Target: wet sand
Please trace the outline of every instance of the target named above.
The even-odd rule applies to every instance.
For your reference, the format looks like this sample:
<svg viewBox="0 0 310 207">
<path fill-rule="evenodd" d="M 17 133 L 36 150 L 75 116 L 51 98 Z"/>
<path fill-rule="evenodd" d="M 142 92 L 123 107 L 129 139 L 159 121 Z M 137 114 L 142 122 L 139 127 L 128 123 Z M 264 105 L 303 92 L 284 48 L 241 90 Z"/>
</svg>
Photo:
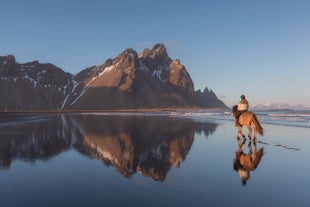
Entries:
<svg viewBox="0 0 310 207">
<path fill-rule="evenodd" d="M 207 119 L 200 119 L 196 122 L 185 118 L 167 117 L 124 117 L 69 114 L 48 114 L 35 122 L 29 122 L 5 125 L 0 125 L 0 156 L 1 160 L 0 179 L 0 206 L 126 206 L 292 206 L 309 206 L 308 193 L 310 189 L 309 166 L 310 149 L 309 128 L 262 124 L 265 130 L 264 137 L 258 136 L 256 142 L 248 139 L 237 139 L 237 130 L 233 125 L 233 121 Z"/>
</svg>

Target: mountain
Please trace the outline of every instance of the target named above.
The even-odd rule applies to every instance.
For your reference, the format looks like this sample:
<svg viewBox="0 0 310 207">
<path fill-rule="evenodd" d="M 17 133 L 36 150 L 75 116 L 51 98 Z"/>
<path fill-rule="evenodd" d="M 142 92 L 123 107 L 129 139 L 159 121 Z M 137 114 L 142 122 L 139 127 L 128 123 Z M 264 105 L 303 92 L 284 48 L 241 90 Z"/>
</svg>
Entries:
<svg viewBox="0 0 310 207">
<path fill-rule="evenodd" d="M 77 84 L 72 94 L 69 94 L 65 107 L 69 109 L 81 109 L 85 108 L 92 109 L 112 109 L 135 108 L 154 108 L 173 107 L 196 106 L 195 102 L 193 101 L 194 89 L 193 83 L 184 66 L 179 63 L 179 61 L 174 61 L 168 57 L 166 50 L 163 44 L 159 44 L 154 46 L 152 50 L 146 49 L 139 55 L 132 49 L 127 49 L 114 59 L 109 59 L 100 66 L 88 68 L 82 71 L 73 78 Z"/>
<path fill-rule="evenodd" d="M 51 64 L 42 64 L 37 61 L 21 64 L 17 63 L 12 55 L 0 57 L 0 96 L 5 98 L 1 98 L 0 107 L 1 110 L 85 110 L 120 109 L 156 108 L 213 107 L 226 108 L 225 104 L 217 98 L 213 91 L 206 88 L 203 92 L 194 90 L 194 84 L 184 65 L 182 65 L 178 59 L 173 60 L 168 56 L 166 48 L 163 44 L 157 44 L 151 49 L 146 49 L 140 54 L 130 48 L 124 51 L 113 59 L 109 59 L 99 66 L 93 66 L 85 69 L 74 76 Z"/>
<path fill-rule="evenodd" d="M 51 64 L 41 64 L 37 61 L 21 64 L 16 63 L 14 56 L 11 55 L 3 57 L 0 56 L 0 95 L 1 99 L 0 104 L 0 110 L 16 110 L 20 111 L 27 110 L 49 110 L 60 109 L 65 96 L 70 92 L 70 88 L 72 88 L 72 75 L 63 71 L 59 68 Z"/>
<path fill-rule="evenodd" d="M 307 107 L 306 107 L 301 104 L 294 104 L 294 105 L 279 103 L 267 103 L 265 104 L 253 104 L 252 103 L 251 108 L 258 110 L 275 109 L 307 109 Z"/>
<path fill-rule="evenodd" d="M 210 90 L 206 87 L 203 92 L 200 90 L 196 91 L 195 93 L 196 97 L 198 100 L 201 106 L 206 106 L 216 108 L 216 107 L 221 108 L 227 108 L 227 107 L 224 102 L 218 99 L 215 93 L 211 90 Z"/>
</svg>

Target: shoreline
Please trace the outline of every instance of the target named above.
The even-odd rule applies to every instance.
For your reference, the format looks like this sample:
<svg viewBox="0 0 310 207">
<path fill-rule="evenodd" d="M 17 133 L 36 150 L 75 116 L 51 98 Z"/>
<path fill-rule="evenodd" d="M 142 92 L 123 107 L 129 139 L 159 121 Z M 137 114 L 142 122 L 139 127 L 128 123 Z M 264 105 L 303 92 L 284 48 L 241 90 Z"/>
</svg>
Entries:
<svg viewBox="0 0 310 207">
<path fill-rule="evenodd" d="M 127 116 L 150 116 L 148 115 L 155 116 L 161 115 L 164 116 L 170 116 L 182 118 L 187 118 L 200 121 L 208 119 L 214 121 L 218 122 L 223 121 L 227 121 L 231 122 L 233 118 L 227 109 L 217 108 L 155 108 L 151 109 L 121 109 L 113 110 L 115 109 L 103 110 L 53 110 L 19 111 L 0 111 L 0 123 L 15 121 L 16 120 L 22 120 L 26 116 L 33 116 L 33 118 L 39 116 L 57 114 L 69 115 L 90 114 L 97 115 L 122 116 L 126 115 Z M 274 116 L 266 114 L 257 114 L 259 120 L 261 124 L 268 125 L 274 125 L 290 127 L 306 128 L 310 128 L 308 115 L 305 116 L 297 114 L 296 117 L 289 114 L 285 114 L 278 116 Z"/>
<path fill-rule="evenodd" d="M 155 112 L 184 111 L 189 111 L 208 110 L 213 111 L 228 110 L 224 108 L 201 108 L 195 107 L 193 108 L 151 108 L 131 109 L 97 109 L 91 110 L 93 109 L 87 110 L 35 110 L 31 111 L 27 110 L 28 111 L 0 111 L 0 115 L 3 114 L 14 114 L 41 113 L 94 113 L 117 112 Z"/>
</svg>

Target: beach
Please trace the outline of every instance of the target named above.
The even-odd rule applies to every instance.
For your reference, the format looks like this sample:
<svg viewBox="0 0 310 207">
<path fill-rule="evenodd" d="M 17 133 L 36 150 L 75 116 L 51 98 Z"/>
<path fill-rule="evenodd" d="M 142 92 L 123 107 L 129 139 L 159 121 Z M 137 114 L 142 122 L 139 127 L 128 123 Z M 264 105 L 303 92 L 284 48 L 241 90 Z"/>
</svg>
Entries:
<svg viewBox="0 0 310 207">
<path fill-rule="evenodd" d="M 70 113 L 26 114 L 8 119 L 2 118 L 0 122 L 0 184 L 0 206 L 169 206 L 305 206 L 309 206 L 308 193 L 310 189 L 309 168 L 307 159 L 310 157 L 309 112 L 281 111 L 256 112 L 265 132 L 264 136 L 258 136 L 256 140 L 244 139 L 237 139 L 237 129 L 234 125 L 230 111 L 210 111 L 186 111 L 132 112 Z M 242 129 L 247 134 L 247 128 Z"/>
</svg>

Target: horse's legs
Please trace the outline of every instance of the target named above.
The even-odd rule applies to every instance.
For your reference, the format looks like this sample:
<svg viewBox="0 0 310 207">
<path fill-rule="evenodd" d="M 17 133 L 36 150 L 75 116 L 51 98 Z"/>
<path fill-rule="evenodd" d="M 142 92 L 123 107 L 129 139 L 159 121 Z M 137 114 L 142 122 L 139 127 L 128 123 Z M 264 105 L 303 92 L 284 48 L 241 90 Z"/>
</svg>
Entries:
<svg viewBox="0 0 310 207">
<path fill-rule="evenodd" d="M 253 126 L 254 130 L 254 140 L 256 140 L 257 132 L 255 126 Z"/>
<path fill-rule="evenodd" d="M 248 134 L 248 138 L 251 139 L 252 133 L 252 129 L 250 125 L 247 126 L 249 133 Z"/>
<path fill-rule="evenodd" d="M 245 136 L 242 131 L 242 126 L 238 126 L 238 136 L 240 139 L 240 134 L 244 139 L 245 137 Z"/>
<path fill-rule="evenodd" d="M 254 132 L 254 140 L 256 140 L 257 131 L 255 129 Z"/>
<path fill-rule="evenodd" d="M 253 153 L 252 144 L 250 140 L 248 145 L 249 153 L 248 153 L 251 157 Z"/>
<path fill-rule="evenodd" d="M 240 140 L 240 135 L 241 135 L 240 131 L 240 127 L 238 127 L 238 132 L 237 139 Z"/>
</svg>

